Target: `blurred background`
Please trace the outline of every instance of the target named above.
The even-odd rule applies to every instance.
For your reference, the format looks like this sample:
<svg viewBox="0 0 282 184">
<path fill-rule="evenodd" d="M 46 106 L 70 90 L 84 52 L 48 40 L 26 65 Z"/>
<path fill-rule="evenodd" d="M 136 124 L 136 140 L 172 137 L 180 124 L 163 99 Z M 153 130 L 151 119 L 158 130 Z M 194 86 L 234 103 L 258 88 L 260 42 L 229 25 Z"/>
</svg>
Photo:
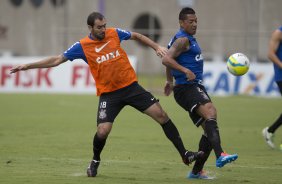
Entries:
<svg viewBox="0 0 282 184">
<path fill-rule="evenodd" d="M 243 52 L 248 56 L 253 66 L 262 63 L 270 64 L 267 58 L 268 41 L 272 32 L 282 24 L 282 0 L 79 0 L 0 0 L 0 52 L 2 56 L 10 56 L 25 57 L 57 55 L 62 53 L 74 43 L 88 34 L 86 22 L 87 16 L 94 11 L 98 11 L 104 14 L 107 20 L 107 27 L 116 27 L 145 34 L 165 47 L 179 27 L 178 20 L 178 14 L 182 7 L 189 6 L 195 9 L 198 20 L 198 29 L 196 37 L 202 48 L 202 52 L 206 61 L 209 63 L 225 62 L 230 54 L 237 52 Z M 129 55 L 136 59 L 136 69 L 139 76 L 150 76 L 144 81 L 149 88 L 154 90 L 155 84 L 153 79 L 164 76 L 164 67 L 161 63 L 160 59 L 151 50 L 140 45 L 131 41 L 123 43 L 123 47 Z M 262 79 L 257 76 L 252 82 L 257 82 Z M 2 91 L 4 82 L 2 78 Z M 271 68 L 270 73 L 274 73 Z M 273 85 L 267 83 L 263 85 Z M 220 81 L 216 79 L 215 83 Z"/>
</svg>

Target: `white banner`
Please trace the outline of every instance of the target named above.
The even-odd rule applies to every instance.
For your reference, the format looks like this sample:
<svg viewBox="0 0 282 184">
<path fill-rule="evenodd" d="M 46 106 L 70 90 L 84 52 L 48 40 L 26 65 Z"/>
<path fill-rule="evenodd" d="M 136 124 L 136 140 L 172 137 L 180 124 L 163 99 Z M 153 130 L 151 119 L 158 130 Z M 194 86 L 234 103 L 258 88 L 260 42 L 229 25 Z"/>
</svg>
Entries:
<svg viewBox="0 0 282 184">
<path fill-rule="evenodd" d="M 73 93 L 96 93 L 95 81 L 93 79 L 87 64 L 82 60 L 67 61 L 67 62 L 53 68 L 43 69 L 37 69 L 18 72 L 14 74 L 9 74 L 12 67 L 19 64 L 33 62 L 44 58 L 40 57 L 0 57 L 0 92 L 19 93 Z M 134 69 L 136 70 L 137 64 L 136 56 L 129 56 L 129 59 Z"/>
<path fill-rule="evenodd" d="M 95 83 L 88 68 L 88 65 L 82 60 L 75 60 L 72 62 L 69 61 L 55 68 L 43 69 L 39 69 L 24 71 L 13 74 L 9 74 L 10 70 L 14 65 L 36 61 L 43 58 L 41 57 L 0 57 L 0 93 L 36 93 L 92 93 L 90 94 L 96 93 Z M 209 93 L 213 95 L 228 95 L 245 94 L 249 95 L 278 97 L 280 94 L 277 86 L 274 80 L 273 67 L 272 63 L 260 64 L 262 63 L 251 63 L 249 72 L 243 76 L 239 77 L 232 76 L 227 70 L 225 62 L 206 62 L 204 70 L 204 83 Z M 136 71 L 137 62 L 136 57 L 132 56 L 128 58 Z"/>
</svg>

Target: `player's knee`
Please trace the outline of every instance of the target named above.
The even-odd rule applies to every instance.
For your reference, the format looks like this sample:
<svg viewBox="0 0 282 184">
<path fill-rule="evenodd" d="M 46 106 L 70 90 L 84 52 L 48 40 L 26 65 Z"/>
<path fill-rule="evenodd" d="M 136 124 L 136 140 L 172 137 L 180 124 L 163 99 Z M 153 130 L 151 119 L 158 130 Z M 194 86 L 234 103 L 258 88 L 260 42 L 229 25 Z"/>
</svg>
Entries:
<svg viewBox="0 0 282 184">
<path fill-rule="evenodd" d="M 98 137 L 102 139 L 106 139 L 108 136 L 111 130 L 111 127 L 107 126 L 105 126 L 101 125 L 100 127 L 100 124 L 97 128 L 97 133 Z"/>
<path fill-rule="evenodd" d="M 209 103 L 208 108 L 209 111 L 213 113 L 216 113 L 216 109 L 214 105 L 211 103 Z"/>
<path fill-rule="evenodd" d="M 217 111 L 215 107 L 214 107 L 212 103 L 210 103 L 206 106 L 205 111 L 203 114 L 204 115 L 204 119 L 208 120 L 209 119 L 217 119 Z"/>
<path fill-rule="evenodd" d="M 162 124 L 166 123 L 169 119 L 169 118 L 166 112 L 162 110 L 160 111 L 155 114 L 155 118 L 154 119 L 160 123 L 161 124 Z"/>
<path fill-rule="evenodd" d="M 169 119 L 167 114 L 161 107 L 158 103 L 155 104 L 150 107 L 150 108 L 145 111 L 144 112 L 151 117 L 156 121 L 161 124 L 162 124 L 168 121 L 168 119 Z"/>
<path fill-rule="evenodd" d="M 97 134 L 100 139 L 106 139 L 108 136 L 109 134 L 110 133 L 104 130 L 97 130 Z"/>
</svg>

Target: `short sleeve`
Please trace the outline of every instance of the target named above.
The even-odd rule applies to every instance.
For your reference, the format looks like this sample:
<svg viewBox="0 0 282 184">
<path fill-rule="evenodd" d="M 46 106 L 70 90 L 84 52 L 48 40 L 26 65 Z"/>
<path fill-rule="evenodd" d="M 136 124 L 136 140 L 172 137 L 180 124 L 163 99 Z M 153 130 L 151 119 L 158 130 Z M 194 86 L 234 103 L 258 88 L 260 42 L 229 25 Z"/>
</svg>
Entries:
<svg viewBox="0 0 282 184">
<path fill-rule="evenodd" d="M 69 60 L 72 61 L 76 59 L 83 59 L 86 63 L 87 61 L 86 57 L 84 53 L 81 45 L 80 42 L 77 42 L 75 43 L 68 49 L 63 53 L 64 57 L 65 57 Z"/>
<path fill-rule="evenodd" d="M 127 40 L 131 38 L 131 32 L 129 31 L 118 28 L 116 28 L 116 30 L 118 34 L 120 41 L 121 43 L 123 40 Z"/>
</svg>

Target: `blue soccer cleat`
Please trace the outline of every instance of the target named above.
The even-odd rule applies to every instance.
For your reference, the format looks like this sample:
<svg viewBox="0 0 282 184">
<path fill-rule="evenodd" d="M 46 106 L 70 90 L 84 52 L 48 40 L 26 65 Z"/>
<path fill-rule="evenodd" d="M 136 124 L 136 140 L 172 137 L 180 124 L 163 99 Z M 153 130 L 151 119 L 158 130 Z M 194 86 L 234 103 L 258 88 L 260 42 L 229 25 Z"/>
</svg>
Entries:
<svg viewBox="0 0 282 184">
<path fill-rule="evenodd" d="M 202 171 L 201 171 L 197 174 L 193 174 L 192 172 L 188 173 L 187 178 L 188 179 L 205 179 L 208 180 L 216 178 L 214 177 L 208 176 L 206 172 Z"/>
<path fill-rule="evenodd" d="M 235 161 L 238 157 L 238 155 L 236 154 L 230 155 L 226 153 L 222 152 L 224 153 L 221 153 L 221 155 L 216 161 L 216 167 L 220 168 L 224 166 L 225 164 L 230 163 L 233 161 Z"/>
</svg>

